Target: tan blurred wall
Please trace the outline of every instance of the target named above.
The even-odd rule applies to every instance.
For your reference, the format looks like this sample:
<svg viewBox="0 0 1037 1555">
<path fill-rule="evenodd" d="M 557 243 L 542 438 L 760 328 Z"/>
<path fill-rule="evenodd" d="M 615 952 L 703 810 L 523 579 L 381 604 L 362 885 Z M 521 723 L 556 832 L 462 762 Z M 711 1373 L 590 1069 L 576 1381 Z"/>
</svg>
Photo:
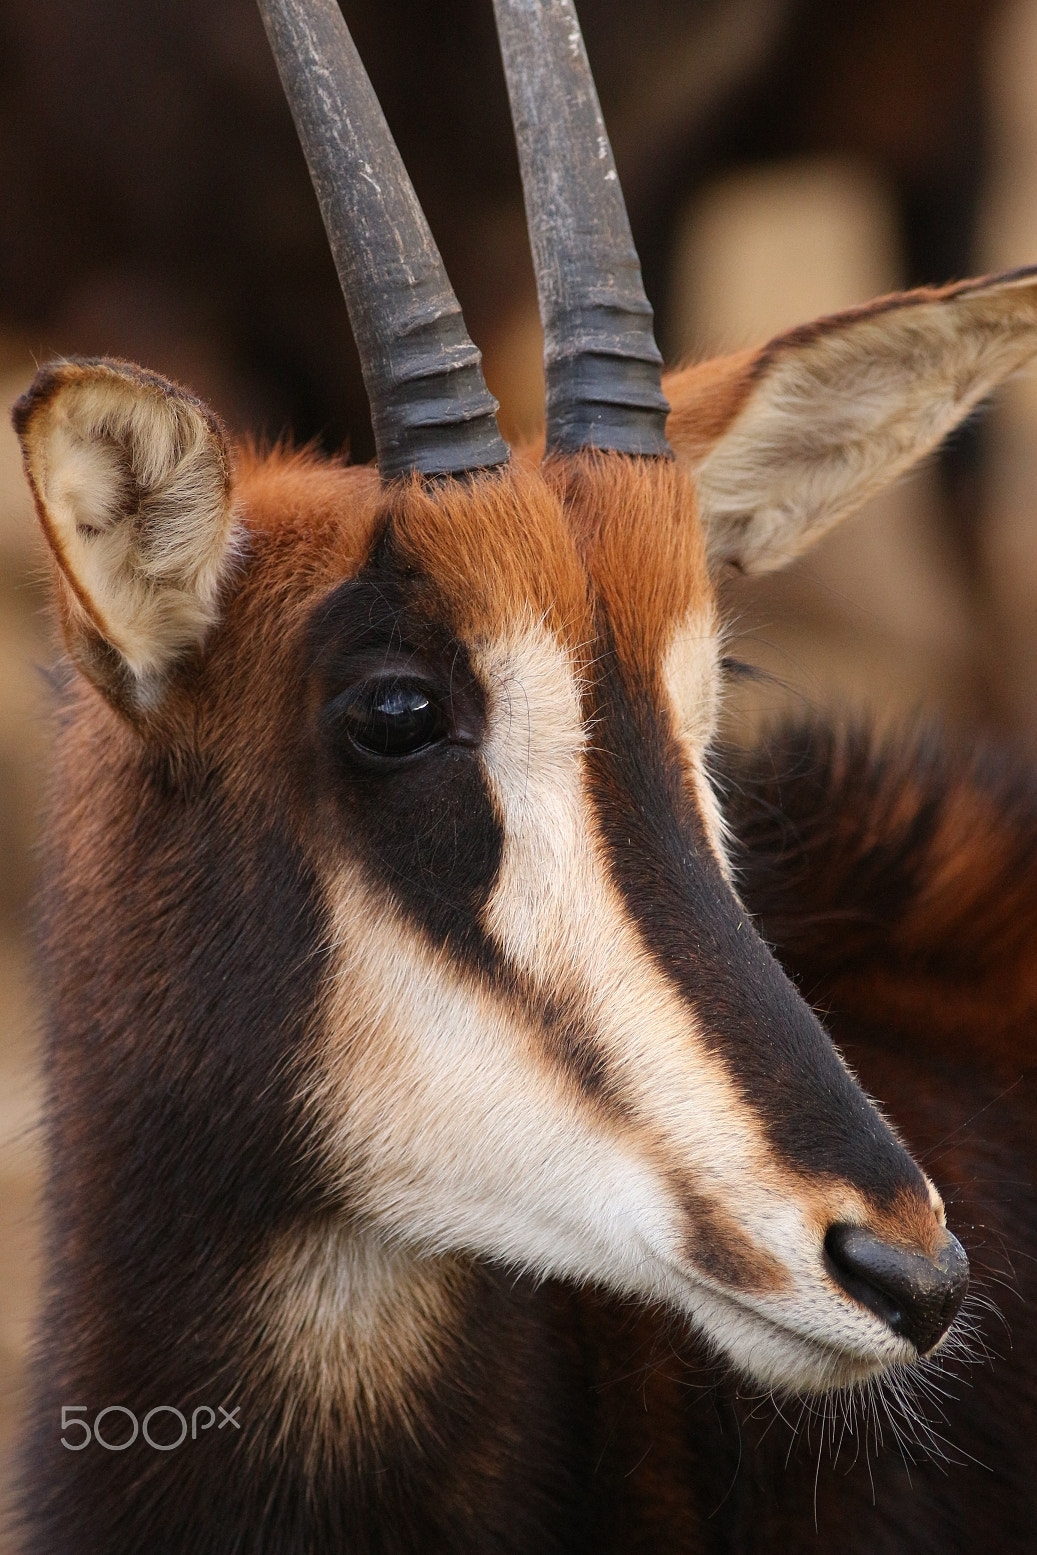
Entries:
<svg viewBox="0 0 1037 1555">
<path fill-rule="evenodd" d="M 991 414 L 991 477 L 983 535 L 983 565 L 991 606 L 991 654 L 998 667 L 998 682 L 1009 722 L 1019 730 L 1032 750 L 1037 748 L 1037 372 L 1032 371 L 1015 380 L 1000 394 Z M 983 229 L 985 267 L 994 270 L 1037 262 L 1037 4 L 1032 0 L 1010 0 L 988 63 L 992 100 L 995 174 L 989 190 Z"/>
<path fill-rule="evenodd" d="M 933 707 L 959 722 L 978 716 L 982 705 L 981 647 L 971 590 L 943 539 L 938 494 L 930 471 L 922 470 L 875 500 L 787 570 L 771 579 L 730 585 L 729 598 L 736 624 L 732 654 L 764 667 L 777 684 L 737 695 L 738 707 L 754 704 L 759 714 L 837 706 L 862 711 L 884 723 Z M 670 356 L 694 358 L 757 343 L 804 320 L 853 306 L 903 284 L 891 193 L 869 168 L 846 159 L 803 160 L 734 176 L 710 188 L 686 213 L 674 275 L 676 328 Z"/>
<path fill-rule="evenodd" d="M 34 368 L 28 352 L 12 341 L 0 341 L 0 1486 L 9 1483 L 11 1457 L 37 1285 L 37 1200 L 40 1181 L 39 1088 L 35 1059 L 37 1030 L 26 937 L 26 927 L 38 798 L 46 772 L 45 686 L 41 671 L 51 658 L 44 613 L 44 561 L 10 419 L 10 406 L 27 384 Z M 9 1548 L 0 1532 L 0 1552 Z"/>
</svg>

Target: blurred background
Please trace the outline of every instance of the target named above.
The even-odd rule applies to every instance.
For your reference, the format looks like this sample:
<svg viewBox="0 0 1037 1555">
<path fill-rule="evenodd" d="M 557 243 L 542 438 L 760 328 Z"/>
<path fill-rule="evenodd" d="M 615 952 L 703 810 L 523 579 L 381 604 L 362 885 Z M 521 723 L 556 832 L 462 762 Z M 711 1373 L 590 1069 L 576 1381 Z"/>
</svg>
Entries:
<svg viewBox="0 0 1037 1555">
<path fill-rule="evenodd" d="M 39 1159 L 35 1012 L 25 946 L 39 797 L 45 786 L 47 690 L 41 670 L 55 655 L 44 612 L 45 573 L 7 411 L 43 358 L 70 353 L 125 355 L 184 382 L 214 404 L 233 431 L 275 438 L 286 431 L 367 460 L 373 448 L 356 358 L 313 196 L 252 0 L 0 0 L 0 1071 L 0 1474 L 7 1473 L 35 1296 Z M 1037 0 L 579 0 L 579 9 L 665 353 L 671 363 L 760 341 L 786 327 L 894 289 L 1037 261 Z M 1037 747 L 1037 378 L 1015 381 L 928 466 L 870 507 L 781 577 L 731 591 L 736 656 L 762 665 L 772 678 L 740 695 L 731 716 L 741 727 L 782 707 L 863 709 L 882 724 L 921 714 Z M 490 0 L 342 0 L 345 12 L 415 182 L 512 435 L 536 427 L 542 407 L 541 338 Z"/>
</svg>

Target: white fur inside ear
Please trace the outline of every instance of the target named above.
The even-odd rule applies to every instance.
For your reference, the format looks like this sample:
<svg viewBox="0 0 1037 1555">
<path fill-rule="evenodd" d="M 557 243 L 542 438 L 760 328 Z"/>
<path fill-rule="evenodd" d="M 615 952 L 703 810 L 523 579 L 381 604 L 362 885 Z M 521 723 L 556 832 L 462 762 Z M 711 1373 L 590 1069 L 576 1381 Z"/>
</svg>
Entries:
<svg viewBox="0 0 1037 1555">
<path fill-rule="evenodd" d="M 932 450 L 999 383 L 1037 354 L 1037 281 L 1030 275 L 964 286 L 946 294 L 911 294 L 792 333 L 768 347 L 760 360 L 759 380 L 731 425 L 696 471 L 699 502 L 712 562 L 732 561 L 748 572 L 764 572 L 785 564 Z"/>
<path fill-rule="evenodd" d="M 219 585 L 227 564 L 232 519 L 227 451 L 220 429 L 201 406 L 164 381 L 114 365 L 68 364 L 56 370 L 56 384 L 32 413 L 23 432 L 27 466 L 37 492 L 48 537 L 71 589 L 73 612 L 85 617 L 119 653 L 138 682 L 155 680 L 181 652 L 200 643 L 216 617 Z"/>
</svg>

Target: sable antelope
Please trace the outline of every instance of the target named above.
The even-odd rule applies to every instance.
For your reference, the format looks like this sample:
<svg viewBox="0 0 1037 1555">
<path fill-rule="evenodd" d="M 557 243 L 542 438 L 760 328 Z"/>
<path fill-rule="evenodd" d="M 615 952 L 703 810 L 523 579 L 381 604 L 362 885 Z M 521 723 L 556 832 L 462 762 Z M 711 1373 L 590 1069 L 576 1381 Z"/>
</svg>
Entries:
<svg viewBox="0 0 1037 1555">
<path fill-rule="evenodd" d="M 231 449 L 214 414 L 174 384 L 118 361 L 62 361 L 43 369 L 15 416 L 54 567 L 57 606 L 73 666 L 63 687 L 41 932 L 50 1035 L 50 1284 L 26 1474 L 28 1549 L 39 1552 L 753 1549 L 794 1538 L 814 1506 L 768 1486 L 766 1446 L 735 1476 L 737 1392 L 721 1379 L 696 1412 L 692 1355 L 756 1388 L 812 1397 L 925 1376 L 926 1357 L 954 1340 L 968 1269 L 937 1190 L 854 1077 L 754 926 L 753 905 L 804 981 L 831 995 L 860 1050 L 916 1063 L 915 1090 L 889 1097 L 924 1133 L 925 1096 L 978 1091 L 953 1064 L 997 1071 L 1031 1014 L 1033 790 L 915 753 L 881 762 L 843 743 L 777 746 L 741 775 L 743 854 L 730 836 L 709 768 L 723 666 L 714 577 L 777 567 L 938 442 L 1001 379 L 1037 353 L 1037 270 L 888 299 L 662 381 L 659 356 L 607 141 L 570 0 L 494 0 L 520 153 L 546 338 L 547 449 L 508 455 L 459 308 L 334 0 L 260 0 L 318 193 L 365 370 L 378 446 L 377 471 L 290 452 Z M 857 1487 L 816 1503 L 838 1548 L 950 1549 L 964 1525 L 959 1487 L 924 1501 L 922 1528 L 882 1464 L 872 1522 L 856 1513 Z M 1018 1544 L 1026 1435 L 1003 1407 L 1029 1399 L 1027 1367 L 968 1407 L 1018 1497 L 974 1496 L 967 1533 Z M 1033 1153 L 1025 1122 L 1000 1152 Z"/>
</svg>

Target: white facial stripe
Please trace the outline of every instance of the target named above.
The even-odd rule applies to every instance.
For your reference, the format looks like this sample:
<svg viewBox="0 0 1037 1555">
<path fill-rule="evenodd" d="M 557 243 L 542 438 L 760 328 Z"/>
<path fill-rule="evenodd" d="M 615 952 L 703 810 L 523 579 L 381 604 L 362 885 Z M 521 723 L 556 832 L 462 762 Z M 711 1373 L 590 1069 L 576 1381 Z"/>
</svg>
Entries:
<svg viewBox="0 0 1037 1555">
<path fill-rule="evenodd" d="M 697 1018 L 648 954 L 611 880 L 585 788 L 585 745 L 577 679 L 564 649 L 547 630 L 532 624 L 507 642 L 470 650 L 488 696 L 488 728 L 481 759 L 504 832 L 503 860 L 483 925 L 508 961 L 535 987 L 570 1001 L 603 1056 L 620 1108 L 584 1093 L 524 1010 L 427 941 L 356 866 L 341 867 L 329 881 L 336 973 L 327 1007 L 324 1076 L 313 1103 L 334 1176 L 350 1209 L 395 1241 L 427 1254 L 472 1254 L 677 1305 L 738 1364 L 772 1386 L 811 1387 L 864 1374 L 906 1355 L 884 1324 L 837 1292 L 822 1270 L 819 1239 L 830 1219 L 862 1217 L 857 1195 L 806 1182 L 781 1167 L 747 1102 L 703 1039 Z M 695 1218 L 695 1195 L 714 1206 L 738 1236 L 785 1273 L 780 1289 L 732 1290 L 689 1261 L 688 1214 Z"/>
<path fill-rule="evenodd" d="M 564 651 L 548 631 L 535 627 L 510 642 L 472 654 L 477 669 L 490 691 L 489 728 L 483 747 L 484 768 L 504 832 L 504 857 L 483 924 L 510 962 L 546 991 L 573 991 L 625 1097 L 667 1153 L 695 1168 L 696 1184 L 731 1201 L 733 1181 L 755 1180 L 768 1171 L 768 1148 L 735 1086 L 703 1043 L 693 1015 L 649 957 L 609 876 L 584 784 L 583 753 L 587 737 L 580 720 L 579 687 Z"/>
<path fill-rule="evenodd" d="M 818 1197 L 776 1165 L 767 1142 L 736 1087 L 703 1042 L 694 1015 L 647 955 L 607 872 L 584 787 L 583 756 L 588 736 L 581 723 L 578 681 L 562 647 L 546 630 L 532 627 L 519 637 L 472 655 L 489 694 L 489 730 L 482 749 L 487 778 L 504 830 L 504 862 L 483 923 L 509 961 L 543 989 L 574 993 L 633 1121 L 632 1148 L 646 1148 L 651 1159 L 676 1163 L 685 1181 L 721 1205 L 754 1245 L 772 1255 L 791 1275 L 792 1296 L 752 1298 L 757 1311 L 783 1309 L 804 1335 L 815 1332 L 811 1315 L 820 1308 L 831 1323 L 832 1293 L 820 1271 L 817 1246 L 826 1215 Z M 716 652 L 712 637 L 698 624 L 683 629 L 670 660 L 682 706 L 705 681 L 707 696 L 715 697 Z M 865 1206 L 853 1192 L 843 1195 L 839 1213 L 865 1219 Z M 866 1353 L 875 1323 L 865 1313 L 858 1348 Z M 713 731 L 709 712 L 694 735 L 704 743 Z M 693 1276 L 703 1286 L 715 1285 L 702 1270 Z M 727 1310 L 713 1300 L 709 1311 Z"/>
<path fill-rule="evenodd" d="M 709 842 L 728 880 L 731 874 L 727 853 L 727 828 L 705 766 L 705 755 L 715 735 L 720 707 L 721 678 L 718 627 L 714 607 L 710 605 L 692 615 L 677 628 L 663 658 L 662 678 L 689 775 Z"/>
<path fill-rule="evenodd" d="M 488 694 L 488 725 L 482 748 L 483 766 L 504 832 L 504 858 L 500 884 L 484 925 L 515 963 L 548 987 L 560 963 L 583 953 L 583 925 L 572 921 L 565 883 L 586 876 L 589 842 L 582 791 L 582 756 L 588 738 L 582 723 L 580 688 L 572 663 L 556 639 L 542 626 L 532 626 L 512 640 L 473 652 L 473 664 Z"/>
<path fill-rule="evenodd" d="M 324 1083 L 315 1099 L 334 1167 L 353 1208 L 426 1253 L 462 1249 L 547 1274 L 603 1279 L 624 1290 L 643 1289 L 644 1240 L 674 1256 L 682 1233 L 681 1217 L 648 1170 L 590 1108 L 581 1109 L 521 1017 L 425 942 L 349 870 L 336 880 L 335 949 L 340 968 L 328 1009 Z"/>
</svg>

